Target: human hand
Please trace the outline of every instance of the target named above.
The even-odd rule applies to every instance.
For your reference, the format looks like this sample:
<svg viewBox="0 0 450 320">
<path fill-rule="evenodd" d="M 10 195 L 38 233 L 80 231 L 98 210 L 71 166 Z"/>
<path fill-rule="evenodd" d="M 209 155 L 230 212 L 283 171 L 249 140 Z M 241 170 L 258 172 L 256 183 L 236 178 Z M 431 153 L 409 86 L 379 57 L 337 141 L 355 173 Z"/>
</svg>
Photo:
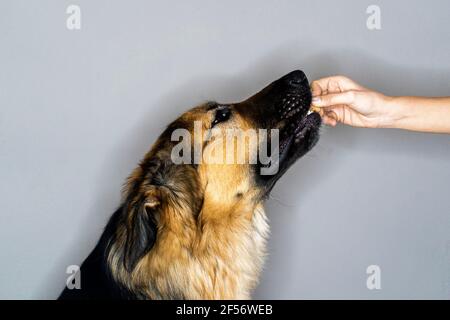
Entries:
<svg viewBox="0 0 450 320">
<path fill-rule="evenodd" d="M 388 103 L 391 98 L 379 93 L 363 87 L 352 80 L 343 76 L 333 76 L 320 79 L 312 82 L 311 87 L 313 97 L 312 106 L 320 108 L 319 112 L 322 117 L 323 122 L 328 125 L 334 126 L 339 122 L 349 125 L 359 127 L 377 128 L 382 127 L 390 127 L 395 120 L 395 116 L 392 109 Z"/>
</svg>

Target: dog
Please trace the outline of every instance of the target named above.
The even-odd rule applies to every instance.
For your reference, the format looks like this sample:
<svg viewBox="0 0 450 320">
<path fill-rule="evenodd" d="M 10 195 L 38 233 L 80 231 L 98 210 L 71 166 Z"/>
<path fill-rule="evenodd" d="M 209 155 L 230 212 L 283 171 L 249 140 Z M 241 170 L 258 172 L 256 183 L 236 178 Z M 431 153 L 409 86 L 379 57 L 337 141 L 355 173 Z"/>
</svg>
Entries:
<svg viewBox="0 0 450 320">
<path fill-rule="evenodd" d="M 59 299 L 249 299 L 258 279 L 266 254 L 265 246 L 269 228 L 263 205 L 276 182 L 295 161 L 311 150 L 318 140 L 321 118 L 318 113 L 310 111 L 311 95 L 308 79 L 302 71 L 296 70 L 271 83 L 261 91 L 243 102 L 227 104 L 208 102 L 186 112 L 168 126 L 125 183 L 121 205 L 110 219 L 97 245 L 80 267 L 81 289 L 63 289 Z M 188 149 L 178 153 L 185 156 L 198 146 L 200 151 L 205 151 L 218 137 L 211 133 L 215 129 L 268 129 L 272 138 L 278 131 L 278 148 L 271 148 L 278 169 L 272 174 L 262 174 L 262 169 L 269 167 L 259 159 L 254 163 L 174 163 L 173 151 L 177 144 L 172 137 L 175 130 L 194 134 L 194 122 L 211 135 L 206 139 L 201 135 L 184 141 L 183 147 L 188 143 Z M 257 149 L 246 142 L 244 146 L 246 159 L 255 155 Z M 240 147 L 235 147 L 232 152 L 238 152 Z"/>
</svg>

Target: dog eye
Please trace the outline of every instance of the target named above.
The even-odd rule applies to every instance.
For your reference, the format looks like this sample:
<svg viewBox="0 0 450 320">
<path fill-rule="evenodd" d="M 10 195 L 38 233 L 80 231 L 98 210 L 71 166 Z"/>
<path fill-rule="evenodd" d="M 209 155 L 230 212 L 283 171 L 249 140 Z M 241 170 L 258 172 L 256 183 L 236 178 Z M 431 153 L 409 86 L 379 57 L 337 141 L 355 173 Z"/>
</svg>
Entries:
<svg viewBox="0 0 450 320">
<path fill-rule="evenodd" d="M 216 110 L 215 117 L 212 123 L 212 127 L 221 122 L 227 121 L 230 117 L 231 113 L 230 109 L 227 107 L 220 107 Z"/>
</svg>

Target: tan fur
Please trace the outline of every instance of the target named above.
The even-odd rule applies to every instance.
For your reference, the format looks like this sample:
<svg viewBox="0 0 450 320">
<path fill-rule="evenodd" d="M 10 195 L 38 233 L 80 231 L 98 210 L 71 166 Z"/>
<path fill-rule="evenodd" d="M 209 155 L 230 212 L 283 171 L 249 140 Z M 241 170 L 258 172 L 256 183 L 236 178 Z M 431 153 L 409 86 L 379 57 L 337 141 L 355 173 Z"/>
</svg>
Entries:
<svg viewBox="0 0 450 320">
<path fill-rule="evenodd" d="M 191 299 L 248 299 L 257 282 L 265 256 L 265 245 L 269 230 L 261 200 L 250 176 L 248 164 L 200 164 L 196 170 L 187 166 L 182 168 L 182 175 L 189 185 L 177 185 L 156 188 L 141 182 L 146 173 L 141 166 L 134 170 L 124 188 L 124 199 L 130 196 L 130 190 L 138 185 L 139 195 L 146 194 L 149 206 L 160 206 L 160 210 L 156 217 L 158 225 L 157 239 L 153 247 L 138 263 L 130 275 L 119 261 L 120 254 L 124 249 L 126 238 L 126 227 L 122 226 L 117 230 L 116 239 L 109 254 L 108 263 L 116 280 L 133 292 L 139 292 L 144 298 L 155 299 L 180 298 Z M 201 120 L 206 130 L 211 122 L 212 112 L 207 111 L 204 105 L 186 113 L 180 119 L 187 123 L 197 120 Z M 233 119 L 225 127 L 252 128 L 252 124 L 242 117 L 235 115 Z M 148 159 L 162 152 L 171 152 L 164 147 L 164 141 L 158 141 L 146 157 Z M 199 212 L 189 212 L 190 199 L 194 198 L 202 198 L 202 205 Z"/>
</svg>

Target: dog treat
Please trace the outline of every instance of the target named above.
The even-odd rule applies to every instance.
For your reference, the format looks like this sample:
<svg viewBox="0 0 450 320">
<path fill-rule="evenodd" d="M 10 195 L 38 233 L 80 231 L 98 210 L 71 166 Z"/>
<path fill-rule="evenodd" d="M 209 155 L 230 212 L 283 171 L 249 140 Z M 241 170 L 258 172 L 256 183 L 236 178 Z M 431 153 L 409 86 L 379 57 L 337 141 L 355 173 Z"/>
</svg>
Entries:
<svg viewBox="0 0 450 320">
<path fill-rule="evenodd" d="M 312 114 L 310 113 L 316 112 L 320 114 L 321 115 L 322 115 L 322 111 L 321 108 L 313 106 L 314 105 L 311 105 L 308 111 L 307 115 Z"/>
<path fill-rule="evenodd" d="M 322 108 L 317 107 L 312 105 L 310 108 L 310 111 L 320 113 L 321 109 Z"/>
</svg>

